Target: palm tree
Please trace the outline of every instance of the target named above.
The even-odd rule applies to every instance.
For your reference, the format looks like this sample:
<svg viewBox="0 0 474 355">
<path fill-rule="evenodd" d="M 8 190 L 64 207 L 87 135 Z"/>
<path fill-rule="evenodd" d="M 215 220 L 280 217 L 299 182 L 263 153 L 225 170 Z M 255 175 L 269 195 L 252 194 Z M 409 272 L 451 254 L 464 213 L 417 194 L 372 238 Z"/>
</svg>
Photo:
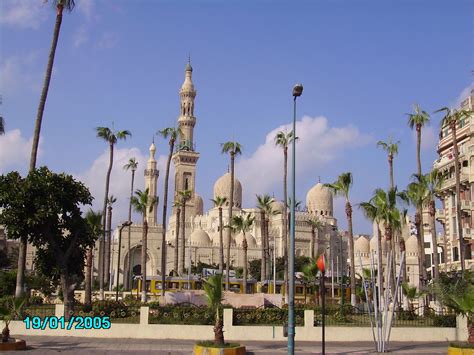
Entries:
<svg viewBox="0 0 474 355">
<path fill-rule="evenodd" d="M 235 163 L 235 157 L 242 154 L 242 147 L 240 143 L 233 141 L 229 141 L 221 144 L 221 154 L 229 154 L 230 158 L 230 165 L 231 181 L 229 195 L 229 199 L 228 220 L 231 221 L 234 204 L 234 195 Z M 229 282 L 230 258 L 231 235 L 231 231 L 230 227 L 227 231 L 226 271 L 226 290 L 229 290 L 230 283 Z"/>
<path fill-rule="evenodd" d="M 348 225 L 349 243 L 350 255 L 350 266 L 351 298 L 351 302 L 352 306 L 356 306 L 356 288 L 355 271 L 354 248 L 353 232 L 352 221 L 352 207 L 349 198 L 349 192 L 352 186 L 353 182 L 352 174 L 350 172 L 346 172 L 341 174 L 335 182 L 331 184 L 325 184 L 323 185 L 329 188 L 337 195 L 343 196 L 346 201 L 345 209 Z"/>
<path fill-rule="evenodd" d="M 408 304 L 408 310 L 411 311 L 413 310 L 413 301 L 417 298 L 421 297 L 423 294 L 418 292 L 416 287 L 411 287 L 407 282 L 403 282 L 402 285 L 402 290 L 409 303 Z"/>
<path fill-rule="evenodd" d="M 4 135 L 5 133 L 5 121 L 3 117 L 1 115 L 0 118 L 0 135 Z"/>
<path fill-rule="evenodd" d="M 102 139 L 106 141 L 109 145 L 109 164 L 106 176 L 105 189 L 105 193 L 103 207 L 103 218 L 102 222 L 103 228 L 103 236 L 100 240 L 99 245 L 99 277 L 100 299 L 102 300 L 104 297 L 104 271 L 103 267 L 104 263 L 104 243 L 106 236 L 106 219 L 108 195 L 109 193 L 110 177 L 113 165 L 113 161 L 114 147 L 118 140 L 124 140 L 131 135 L 130 131 L 126 130 L 120 131 L 116 131 L 107 127 L 96 127 L 97 137 Z"/>
<path fill-rule="evenodd" d="M 308 303 L 307 302 L 307 287 L 310 286 L 315 283 L 317 277 L 318 271 L 318 269 L 316 265 L 316 259 L 312 258 L 311 258 L 310 262 L 305 265 L 304 266 L 302 270 L 302 275 L 300 276 L 300 280 L 303 285 L 304 304 Z"/>
<path fill-rule="evenodd" d="M 393 160 L 394 158 L 398 153 L 398 149 L 400 142 L 401 141 L 398 141 L 394 143 L 392 142 L 391 137 L 388 142 L 380 141 L 377 142 L 377 147 L 381 147 L 383 150 L 387 152 L 388 156 L 389 169 L 390 183 L 390 188 L 394 188 L 393 164 Z"/>
<path fill-rule="evenodd" d="M 236 234 L 241 233 L 243 234 L 242 246 L 244 254 L 243 277 L 243 283 L 244 293 L 247 294 L 247 279 L 248 271 L 247 250 L 248 246 L 246 237 L 246 233 L 249 232 L 253 224 L 255 217 L 248 214 L 241 216 L 234 216 L 231 221 L 231 228 Z"/>
<path fill-rule="evenodd" d="M 36 118 L 31 152 L 29 172 L 31 172 L 36 168 L 36 164 L 39 142 L 42 120 L 51 78 L 55 55 L 57 45 L 62 21 L 63 10 L 71 12 L 75 5 L 75 0 L 52 0 L 52 4 L 56 7 L 56 19 L 51 46 L 49 54 L 46 72 Z M 24 293 L 24 280 L 26 261 L 27 244 L 26 239 L 20 239 L 17 275 L 15 297 L 22 297 Z"/>
<path fill-rule="evenodd" d="M 112 220 L 112 212 L 113 208 L 112 205 L 118 200 L 111 194 L 108 199 L 108 205 L 107 210 L 108 208 L 107 225 L 107 239 L 105 245 L 105 278 L 107 281 L 107 285 L 111 286 L 112 282 L 110 271 L 111 248 Z"/>
<path fill-rule="evenodd" d="M 269 237 L 270 232 L 269 234 L 270 217 L 276 215 L 281 214 L 281 212 L 273 209 L 273 205 L 269 204 L 265 212 L 266 216 L 265 222 L 266 240 L 266 253 L 267 267 L 266 265 L 267 275 L 265 279 L 270 280 L 272 272 L 271 267 L 271 261 Z M 274 249 L 276 245 L 275 242 L 275 238 L 274 240 Z"/>
<path fill-rule="evenodd" d="M 227 201 L 227 197 L 216 196 L 215 199 L 211 199 L 211 200 L 218 209 L 219 217 L 219 273 L 223 275 L 224 263 L 224 254 L 223 245 L 224 247 L 223 238 L 223 207 Z"/>
<path fill-rule="evenodd" d="M 459 250 L 461 269 L 463 272 L 465 269 L 465 259 L 466 247 L 463 238 L 462 221 L 461 217 L 460 180 L 459 158 L 459 154 L 457 138 L 457 126 L 463 127 L 461 125 L 468 117 L 474 113 L 474 111 L 462 110 L 457 110 L 444 107 L 434 112 L 444 112 L 445 115 L 441 121 L 441 127 L 449 126 L 452 132 L 452 141 L 454 153 L 455 179 L 456 209 L 456 218 L 458 231 L 459 245 Z"/>
<path fill-rule="evenodd" d="M 138 167 L 138 163 L 135 157 L 129 159 L 128 163 L 123 166 L 125 171 L 131 170 L 132 174 L 131 178 L 130 195 L 128 215 L 128 221 L 132 221 L 131 220 L 132 207 L 131 200 L 133 196 L 134 183 L 135 173 Z M 127 256 L 128 254 L 127 263 L 127 269 L 128 271 L 126 277 L 125 285 L 127 290 L 130 290 L 131 266 L 131 226 L 128 226 L 128 245 L 127 252 L 128 250 Z"/>
<path fill-rule="evenodd" d="M 306 221 L 310 227 L 311 229 L 311 236 L 310 251 L 310 255 L 311 259 L 315 259 L 315 245 L 317 245 L 319 250 L 320 244 L 319 238 L 320 234 L 320 230 L 323 226 L 323 224 L 321 220 L 317 218 L 312 218 Z M 316 242 L 316 230 L 318 236 Z"/>
<path fill-rule="evenodd" d="M 422 128 L 429 123 L 430 119 L 430 115 L 425 111 L 420 108 L 418 104 L 413 105 L 414 113 L 405 114 L 408 116 L 408 124 L 411 129 L 415 128 L 417 135 L 417 159 L 418 175 L 422 175 L 421 160 L 421 144 Z"/>
<path fill-rule="evenodd" d="M 276 146 L 282 148 L 284 160 L 283 165 L 283 201 L 288 201 L 287 181 L 288 173 L 288 147 L 292 142 L 294 134 L 293 131 L 288 132 L 278 131 L 274 139 Z M 284 261 L 284 278 L 285 290 L 288 290 L 288 253 L 290 240 L 288 234 L 288 220 L 289 222 L 288 214 L 284 212 L 283 219 L 283 233 L 284 249 L 283 253 Z M 288 301 L 288 292 L 285 292 L 285 300 Z"/>
<path fill-rule="evenodd" d="M 169 179 L 170 165 L 174 149 L 174 146 L 179 134 L 180 130 L 172 127 L 168 127 L 158 132 L 164 139 L 169 139 L 168 143 L 169 145 L 169 152 L 166 167 L 165 179 L 164 184 L 164 198 L 163 207 L 162 230 L 162 235 L 161 258 L 161 270 L 162 278 L 161 282 L 162 288 L 162 295 L 165 296 L 165 292 L 166 262 L 166 219 L 168 199 L 168 191 Z"/>
<path fill-rule="evenodd" d="M 260 211 L 261 227 L 261 282 L 266 278 L 267 272 L 266 268 L 267 264 L 266 259 L 266 255 L 268 246 L 267 239 L 267 234 L 268 232 L 266 226 L 266 212 L 271 208 L 271 204 L 275 201 L 268 193 L 263 195 L 256 195 L 257 199 L 257 207 Z"/>
<path fill-rule="evenodd" d="M 85 287 L 85 305 L 90 306 L 92 298 L 91 286 L 92 282 L 92 264 L 93 266 L 92 257 L 92 248 L 88 248 L 86 256 L 86 264 Z M 86 213 L 85 217 L 93 236 L 96 237 L 100 236 L 102 233 L 101 218 L 102 220 L 102 212 L 100 211 L 95 212 L 91 209 Z"/>
<path fill-rule="evenodd" d="M 141 287 L 141 302 L 146 302 L 146 256 L 148 228 L 147 213 L 152 211 L 153 207 L 156 203 L 156 198 L 149 196 L 149 191 L 148 187 L 145 191 L 139 190 L 139 189 L 135 191 L 135 196 L 133 196 L 131 200 L 134 210 L 142 215 L 142 221 L 143 225 L 142 232 L 141 262 L 141 274 L 142 278 Z"/>
<path fill-rule="evenodd" d="M 176 209 L 176 234 L 175 238 L 174 259 L 174 270 L 177 274 L 179 266 L 178 262 L 179 258 L 179 242 L 180 222 L 181 206 L 182 206 L 180 201 L 176 200 L 173 204 L 173 207 L 177 208 Z"/>
<path fill-rule="evenodd" d="M 181 238 L 180 260 L 178 272 L 181 276 L 184 272 L 185 266 L 185 243 L 186 221 L 186 203 L 191 197 L 192 191 L 188 190 L 183 190 L 178 192 L 181 202 L 181 223 L 182 227 Z"/>
<path fill-rule="evenodd" d="M 223 322 L 221 315 L 222 307 L 222 274 L 217 274 L 205 280 L 203 285 L 208 305 L 211 311 L 215 312 L 214 339 L 214 343 L 217 345 L 224 345 L 224 341 Z"/>
</svg>

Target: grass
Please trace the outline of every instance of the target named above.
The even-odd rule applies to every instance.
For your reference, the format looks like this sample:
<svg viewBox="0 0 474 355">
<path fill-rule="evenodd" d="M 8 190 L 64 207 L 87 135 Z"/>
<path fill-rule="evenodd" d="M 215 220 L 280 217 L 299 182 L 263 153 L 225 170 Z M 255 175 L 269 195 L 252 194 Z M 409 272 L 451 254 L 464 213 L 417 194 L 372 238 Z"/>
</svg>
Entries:
<svg viewBox="0 0 474 355">
<path fill-rule="evenodd" d="M 240 344 L 236 343 L 226 343 L 223 345 L 219 345 L 214 343 L 214 341 L 210 341 L 202 341 L 197 343 L 198 347 L 199 346 L 214 348 L 235 348 L 240 347 Z"/>
</svg>

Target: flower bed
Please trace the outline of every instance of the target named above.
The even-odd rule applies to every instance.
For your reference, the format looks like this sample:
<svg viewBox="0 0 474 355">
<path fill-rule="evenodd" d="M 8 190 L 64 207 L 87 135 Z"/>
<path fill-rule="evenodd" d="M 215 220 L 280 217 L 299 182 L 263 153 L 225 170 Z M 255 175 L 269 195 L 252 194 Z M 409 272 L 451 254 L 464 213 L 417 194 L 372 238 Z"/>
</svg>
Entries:
<svg viewBox="0 0 474 355">
<path fill-rule="evenodd" d="M 214 315 L 209 309 L 208 307 L 201 307 L 190 305 L 166 306 L 160 306 L 156 304 L 150 304 L 149 324 L 177 324 L 200 325 L 213 325 L 215 320 Z"/>
</svg>

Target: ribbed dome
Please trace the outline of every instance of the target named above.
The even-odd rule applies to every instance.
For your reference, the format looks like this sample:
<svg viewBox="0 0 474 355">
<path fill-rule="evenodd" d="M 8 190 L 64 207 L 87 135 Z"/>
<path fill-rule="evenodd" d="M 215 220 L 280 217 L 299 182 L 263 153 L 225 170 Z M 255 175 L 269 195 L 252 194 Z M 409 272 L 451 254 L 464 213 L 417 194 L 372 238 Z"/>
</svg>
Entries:
<svg viewBox="0 0 474 355">
<path fill-rule="evenodd" d="M 373 236 L 370 241 L 370 251 L 376 253 L 377 251 L 377 238 L 374 236 Z M 386 247 L 387 243 L 385 242 L 384 238 L 381 238 L 382 255 L 384 256 L 386 251 Z"/>
<path fill-rule="evenodd" d="M 369 254 L 370 250 L 370 245 L 369 241 L 366 237 L 362 236 L 361 236 L 355 241 L 354 245 L 354 249 L 356 254 L 358 253 L 365 254 Z"/>
<path fill-rule="evenodd" d="M 331 190 L 320 183 L 318 183 L 310 189 L 307 194 L 306 199 L 306 204 L 309 212 L 316 215 L 331 216 L 333 215 L 333 196 Z"/>
<path fill-rule="evenodd" d="M 416 255 L 418 255 L 418 240 L 416 236 L 412 235 L 406 240 L 405 244 L 406 252 L 406 253 L 413 256 Z"/>
<path fill-rule="evenodd" d="M 283 213 L 285 209 L 285 206 L 283 202 L 281 201 L 275 200 L 271 205 L 273 211 L 277 211 L 278 212 Z"/>
<path fill-rule="evenodd" d="M 202 197 L 195 193 L 194 201 L 195 207 L 196 215 L 203 215 L 203 201 Z"/>
<path fill-rule="evenodd" d="M 246 237 L 248 247 L 251 248 L 255 248 L 257 244 L 255 239 L 250 233 L 246 233 L 245 237 Z M 242 242 L 243 244 L 244 237 L 243 233 L 239 233 L 235 238 L 235 244 L 236 242 L 237 246 L 242 247 Z"/>
<path fill-rule="evenodd" d="M 192 233 L 190 237 L 191 239 L 191 244 L 203 245 L 207 245 L 211 244 L 211 240 L 208 234 L 204 231 L 200 229 L 198 229 L 193 232 Z"/>
<path fill-rule="evenodd" d="M 215 182 L 214 187 L 214 200 L 218 196 L 227 198 L 226 206 L 228 206 L 230 201 L 230 196 L 231 174 L 227 173 L 221 177 Z M 234 191 L 233 202 L 234 202 L 233 206 L 241 209 L 242 201 L 242 187 L 240 181 L 236 178 L 234 178 Z"/>
</svg>

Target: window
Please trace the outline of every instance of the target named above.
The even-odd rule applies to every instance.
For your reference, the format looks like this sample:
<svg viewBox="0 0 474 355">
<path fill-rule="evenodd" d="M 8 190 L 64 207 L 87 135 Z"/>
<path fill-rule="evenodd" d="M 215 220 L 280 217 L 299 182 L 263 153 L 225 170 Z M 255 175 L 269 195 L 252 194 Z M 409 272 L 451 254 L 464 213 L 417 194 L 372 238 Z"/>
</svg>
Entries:
<svg viewBox="0 0 474 355">
<path fill-rule="evenodd" d="M 464 160 L 462 164 L 463 167 L 468 167 L 468 161 L 466 160 Z"/>
<path fill-rule="evenodd" d="M 454 247 L 452 250 L 453 254 L 453 261 L 457 261 L 459 260 L 459 256 L 458 247 Z"/>
<path fill-rule="evenodd" d="M 425 249 L 429 249 L 431 247 L 431 243 L 427 242 L 424 242 L 424 247 Z"/>
</svg>

